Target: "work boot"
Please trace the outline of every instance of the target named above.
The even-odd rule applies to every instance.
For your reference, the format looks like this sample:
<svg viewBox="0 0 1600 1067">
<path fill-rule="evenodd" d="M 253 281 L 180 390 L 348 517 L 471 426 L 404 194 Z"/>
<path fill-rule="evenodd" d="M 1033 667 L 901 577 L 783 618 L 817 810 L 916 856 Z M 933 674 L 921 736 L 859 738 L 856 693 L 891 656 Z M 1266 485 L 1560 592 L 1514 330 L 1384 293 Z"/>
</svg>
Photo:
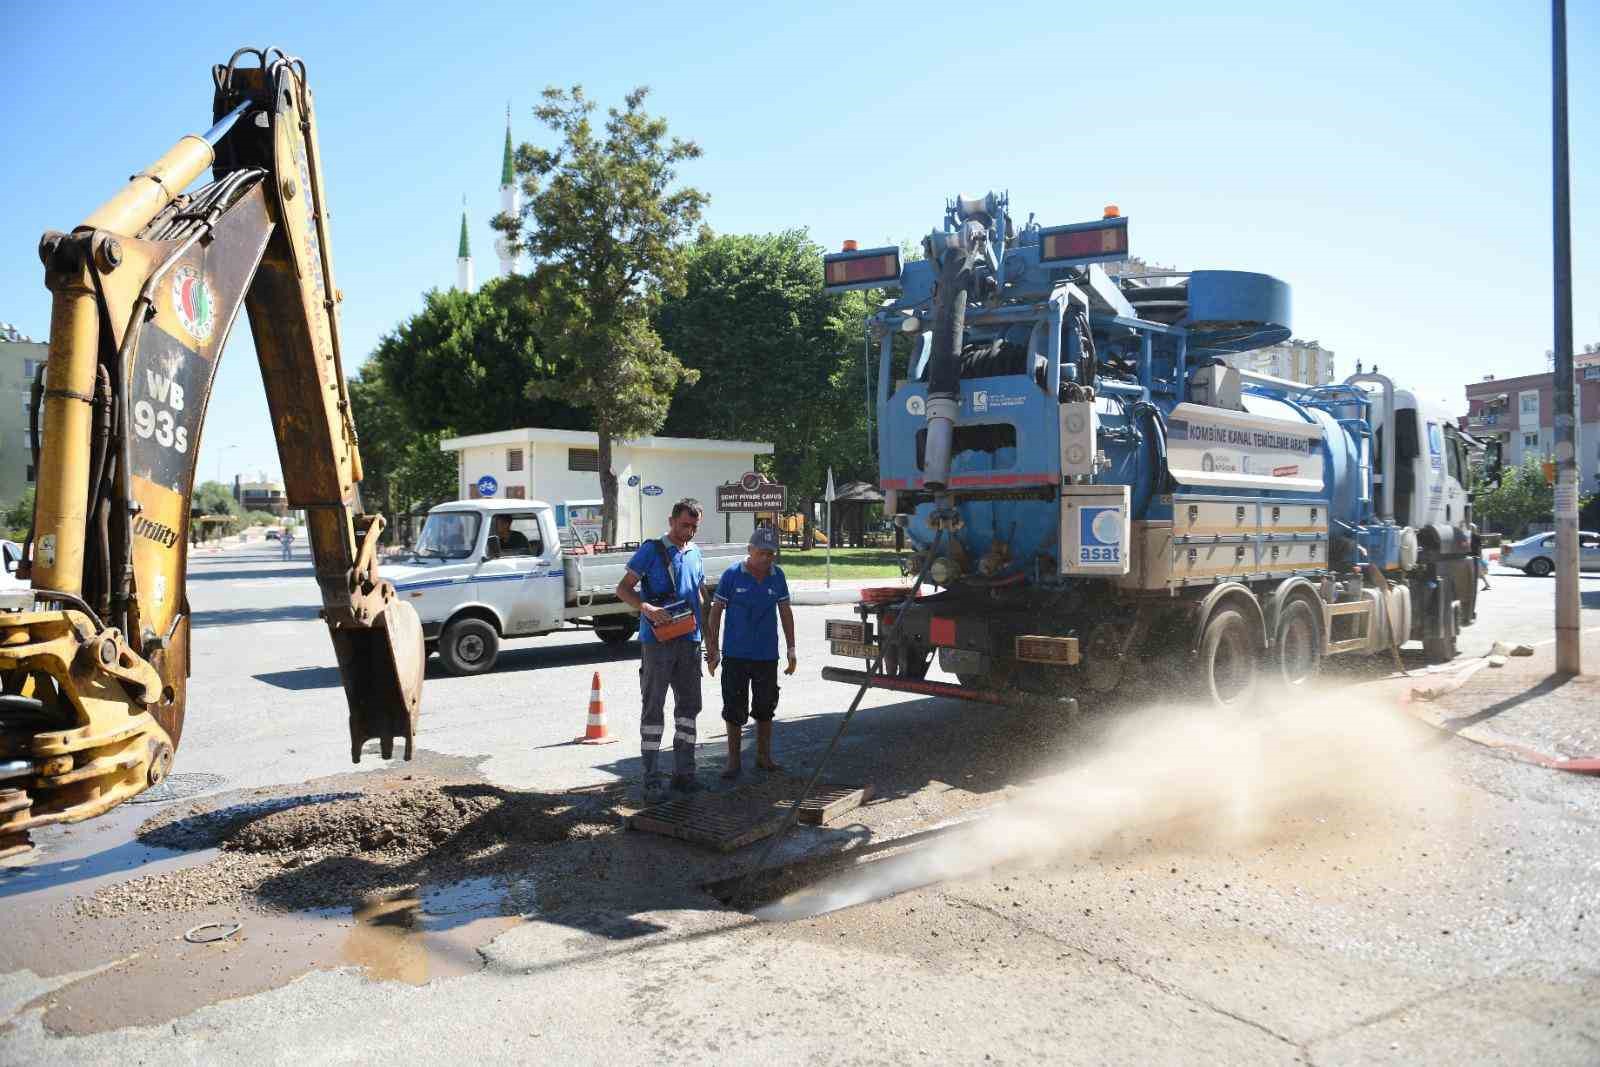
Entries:
<svg viewBox="0 0 1600 1067">
<path fill-rule="evenodd" d="M 671 790 L 688 795 L 704 790 L 704 785 L 692 774 L 673 775 L 671 782 Z"/>
<path fill-rule="evenodd" d="M 668 789 L 665 777 L 654 774 L 646 774 L 642 784 L 641 795 L 643 803 L 648 806 L 664 802 L 668 797 Z"/>
</svg>

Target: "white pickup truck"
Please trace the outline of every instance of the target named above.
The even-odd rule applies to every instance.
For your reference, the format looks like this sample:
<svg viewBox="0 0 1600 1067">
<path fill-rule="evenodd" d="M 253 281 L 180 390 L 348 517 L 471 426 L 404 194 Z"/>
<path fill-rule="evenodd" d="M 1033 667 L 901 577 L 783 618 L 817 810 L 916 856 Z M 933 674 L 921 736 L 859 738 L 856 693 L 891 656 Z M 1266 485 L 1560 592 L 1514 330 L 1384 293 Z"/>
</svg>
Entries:
<svg viewBox="0 0 1600 1067">
<path fill-rule="evenodd" d="M 503 638 L 538 636 L 564 630 L 591 629 L 608 645 L 622 646 L 637 632 L 638 614 L 615 597 L 615 587 L 624 575 L 632 550 L 595 554 L 563 553 L 552 507 L 542 501 L 479 499 L 441 504 L 430 511 L 411 557 L 385 563 L 382 574 L 394 582 L 398 595 L 414 606 L 420 616 L 428 649 L 438 652 L 444 668 L 453 675 L 483 674 L 493 667 Z M 714 584 L 724 570 L 747 554 L 744 545 L 701 545 L 707 584 Z"/>
</svg>

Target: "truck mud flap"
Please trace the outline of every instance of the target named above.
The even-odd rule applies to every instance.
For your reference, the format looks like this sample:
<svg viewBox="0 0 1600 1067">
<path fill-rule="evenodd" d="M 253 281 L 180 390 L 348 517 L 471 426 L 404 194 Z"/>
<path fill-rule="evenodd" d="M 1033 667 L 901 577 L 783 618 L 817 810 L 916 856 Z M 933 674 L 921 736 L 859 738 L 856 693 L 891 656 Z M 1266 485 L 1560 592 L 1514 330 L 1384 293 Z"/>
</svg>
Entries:
<svg viewBox="0 0 1600 1067">
<path fill-rule="evenodd" d="M 395 736 L 405 738 L 404 759 L 412 760 L 426 657 L 420 620 L 414 608 L 404 601 L 390 601 L 373 626 L 362 628 L 331 628 L 331 635 L 339 663 L 348 704 L 352 762 L 359 763 L 364 742 L 377 738 L 383 759 L 393 758 Z"/>
</svg>

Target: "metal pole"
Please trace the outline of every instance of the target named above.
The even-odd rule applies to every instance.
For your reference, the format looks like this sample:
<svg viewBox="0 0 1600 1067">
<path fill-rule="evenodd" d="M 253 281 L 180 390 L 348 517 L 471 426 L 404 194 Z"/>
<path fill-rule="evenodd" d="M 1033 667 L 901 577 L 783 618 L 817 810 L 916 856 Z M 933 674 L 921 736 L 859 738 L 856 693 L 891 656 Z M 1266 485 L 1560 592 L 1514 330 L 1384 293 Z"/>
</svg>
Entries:
<svg viewBox="0 0 1600 1067">
<path fill-rule="evenodd" d="M 1556 672 L 1573 675 L 1581 673 L 1579 567 L 1577 492 L 1576 418 L 1573 357 L 1571 275 L 1565 0 L 1552 0 L 1553 279 L 1554 283 L 1554 450 L 1557 467 L 1555 497 L 1556 547 Z"/>
<path fill-rule="evenodd" d="M 869 463 L 873 460 L 873 424 L 874 408 L 872 392 L 870 348 L 871 332 L 870 328 L 871 316 L 866 316 L 864 322 L 863 364 L 864 376 L 867 449 L 866 455 Z"/>
</svg>

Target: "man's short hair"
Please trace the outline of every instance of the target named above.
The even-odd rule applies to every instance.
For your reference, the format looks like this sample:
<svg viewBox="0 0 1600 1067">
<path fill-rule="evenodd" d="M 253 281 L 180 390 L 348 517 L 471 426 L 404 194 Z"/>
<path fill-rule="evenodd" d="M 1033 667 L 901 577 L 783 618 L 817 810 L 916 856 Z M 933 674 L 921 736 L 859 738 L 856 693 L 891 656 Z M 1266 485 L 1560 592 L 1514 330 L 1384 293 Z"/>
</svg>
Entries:
<svg viewBox="0 0 1600 1067">
<path fill-rule="evenodd" d="M 681 515 L 687 513 L 698 519 L 702 517 L 704 509 L 701 503 L 696 498 L 682 498 L 674 504 L 670 516 L 674 521 Z"/>
</svg>

